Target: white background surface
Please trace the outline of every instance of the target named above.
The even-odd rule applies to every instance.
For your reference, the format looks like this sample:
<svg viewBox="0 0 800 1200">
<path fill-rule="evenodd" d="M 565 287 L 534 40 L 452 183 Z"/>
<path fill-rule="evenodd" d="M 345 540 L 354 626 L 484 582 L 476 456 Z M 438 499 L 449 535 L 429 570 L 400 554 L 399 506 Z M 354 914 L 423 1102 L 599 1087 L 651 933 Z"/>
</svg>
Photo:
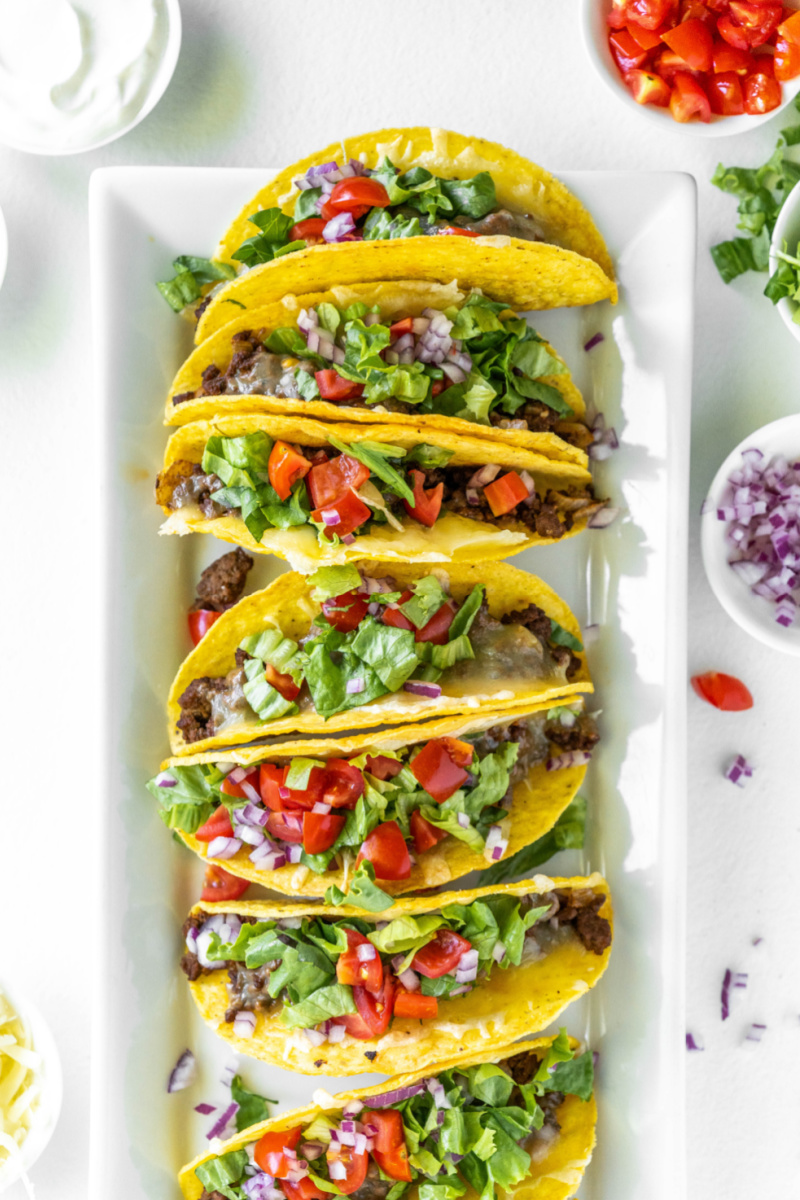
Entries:
<svg viewBox="0 0 800 1200">
<path fill-rule="evenodd" d="M 700 207 L 691 510 L 695 513 L 719 462 L 749 430 L 796 409 L 798 346 L 761 295 L 761 277 L 723 286 L 706 252 L 709 243 L 733 234 L 735 203 L 707 183 L 717 161 L 756 166 L 768 157 L 784 117 L 747 136 L 707 142 L 655 131 L 622 108 L 591 71 L 579 41 L 577 0 L 445 0 L 432 4 L 350 3 L 193 0 L 184 4 L 184 44 L 173 83 L 154 113 L 124 140 L 89 155 L 47 160 L 0 149 L 0 199 L 9 227 L 9 268 L 0 297 L 0 401 L 6 474 L 2 605 L 5 783 L 0 801 L 0 968 L 36 997 L 62 1048 L 66 1092 L 61 1125 L 34 1174 L 39 1200 L 84 1200 L 86 1180 L 89 1014 L 82 969 L 90 950 L 93 881 L 90 852 L 98 682 L 97 513 L 100 505 L 89 360 L 87 185 L 92 168 L 110 163 L 257 165 L 289 162 L 341 135 L 392 124 L 434 123 L 503 141 L 552 169 L 679 169 L 696 175 Z M 689 670 L 726 669 L 747 680 L 757 703 L 749 714 L 721 714 L 690 696 L 688 1024 L 707 1049 L 688 1061 L 690 1199 L 794 1196 L 800 1175 L 796 1132 L 800 1106 L 794 1063 L 800 1055 L 800 970 L 794 914 L 800 899 L 796 749 L 800 692 L 796 663 L 747 639 L 716 604 L 702 574 L 695 517 L 690 554 Z M 725 967 L 750 972 L 750 988 L 734 995 L 730 1021 L 719 1022 L 719 990 Z M 720 774 L 735 752 L 746 753 L 757 769 L 746 791 L 733 788 Z M 751 1021 L 769 1025 L 761 1044 L 742 1044 Z"/>
</svg>

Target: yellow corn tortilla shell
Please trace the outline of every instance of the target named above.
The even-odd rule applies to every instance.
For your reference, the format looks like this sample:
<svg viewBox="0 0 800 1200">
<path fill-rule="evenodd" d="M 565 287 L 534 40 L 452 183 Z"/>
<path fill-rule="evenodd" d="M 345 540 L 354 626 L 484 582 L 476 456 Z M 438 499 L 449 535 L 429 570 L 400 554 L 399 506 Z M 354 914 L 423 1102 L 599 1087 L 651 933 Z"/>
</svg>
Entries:
<svg viewBox="0 0 800 1200">
<path fill-rule="evenodd" d="M 468 995 L 439 999 L 438 1017 L 424 1021 L 394 1018 L 390 1028 L 381 1038 L 359 1040 L 346 1033 L 342 1042 L 314 1047 L 301 1030 L 287 1029 L 280 1021 L 280 1008 L 272 1013 L 257 1012 L 255 1032 L 248 1038 L 239 1037 L 224 1017 L 229 1005 L 226 970 L 213 971 L 188 984 L 203 1019 L 237 1052 L 304 1074 L 353 1075 L 368 1069 L 391 1075 L 402 1073 L 413 1062 L 419 1071 L 452 1057 L 480 1054 L 480 1048 L 521 1037 L 529 1029 L 543 1029 L 573 1001 L 594 987 L 609 964 L 610 946 L 599 956 L 586 950 L 576 937 L 571 937 L 537 960 L 495 971 Z M 597 872 L 588 877 L 554 878 L 543 876 L 503 885 L 400 900 L 393 911 L 394 917 L 437 912 L 449 904 L 466 904 L 484 896 L 539 894 L 562 888 L 590 889 L 606 896 L 599 914 L 612 921 L 611 902 L 607 883 Z M 356 907 L 279 902 L 244 901 L 195 905 L 191 914 L 225 912 L 256 916 L 259 920 L 306 916 L 355 917 L 373 923 L 385 919 L 382 913 L 369 913 Z M 376 1053 L 368 1068 L 365 1052 Z"/>
<path fill-rule="evenodd" d="M 220 616 L 182 665 L 170 689 L 167 706 L 170 747 L 173 755 L 197 754 L 216 747 L 242 745 L 258 738 L 294 734 L 302 736 L 396 725 L 450 715 L 471 713 L 501 718 L 529 710 L 532 704 L 593 690 L 584 651 L 579 656 L 582 665 L 573 680 L 517 680 L 510 688 L 505 680 L 487 680 L 483 690 L 476 692 L 471 681 L 464 687 L 452 686 L 435 699 L 400 691 L 358 708 L 336 714 L 327 720 L 310 710 L 264 723 L 257 718 L 231 724 L 212 737 L 187 744 L 176 724 L 181 714 L 179 698 L 194 679 L 206 676 L 222 677 L 235 667 L 235 651 L 244 637 L 270 627 L 280 629 L 284 636 L 297 641 L 306 635 L 321 607 L 311 598 L 312 588 L 305 577 L 295 572 L 285 572 L 264 589 L 246 597 Z M 461 603 L 475 584 L 483 584 L 490 614 L 496 617 L 537 603 L 547 615 L 580 640 L 582 634 L 575 618 L 563 600 L 541 580 L 504 562 L 492 564 L 488 571 L 484 564 L 453 564 L 447 568 L 452 598 Z M 431 570 L 400 563 L 356 563 L 362 575 L 382 576 L 390 573 L 402 588 L 408 587 Z"/>
<path fill-rule="evenodd" d="M 187 505 L 172 511 L 165 502 L 172 489 L 166 481 L 158 484 L 157 497 L 168 517 L 159 530 L 163 534 L 211 533 L 221 540 L 241 546 L 252 553 L 273 554 L 289 562 L 293 569 L 312 574 L 319 566 L 348 563 L 358 559 L 429 563 L 470 562 L 503 559 L 535 545 L 551 544 L 554 539 L 543 537 L 509 515 L 495 524 L 445 512 L 430 529 L 401 512 L 402 527 L 399 531 L 386 524 L 373 527 L 372 532 L 356 536 L 353 544 L 321 545 L 316 527 L 310 524 L 287 529 L 267 528 L 259 541 L 255 540 L 238 514 L 207 518 L 198 505 Z M 503 468 L 529 471 L 542 495 L 549 488 L 561 489 L 585 485 L 592 480 L 589 471 L 575 463 L 555 461 L 534 452 L 478 438 L 465 438 L 440 429 L 427 429 L 421 420 L 405 425 L 330 425 L 307 419 L 242 413 L 209 421 L 198 421 L 182 426 L 168 439 L 161 481 L 173 463 L 184 461 L 200 464 L 207 441 L 215 435 L 237 438 L 260 430 L 272 438 L 314 449 L 328 444 L 331 435 L 349 444 L 369 440 L 396 445 L 409 451 L 423 442 L 452 451 L 451 466 L 499 463 Z M 576 519 L 566 538 L 584 530 L 588 518 Z"/>
<path fill-rule="evenodd" d="M 300 312 L 324 302 L 334 304 L 341 310 L 359 301 L 380 308 L 382 318 L 390 322 L 406 316 L 419 316 L 427 306 L 441 310 L 462 304 L 468 297 L 455 286 L 406 280 L 396 283 L 381 282 L 357 287 L 334 286 L 323 292 L 302 296 L 288 295 L 264 307 L 237 315 L 193 351 L 174 378 L 166 404 L 165 419 L 166 425 L 181 425 L 200 419 L 207 420 L 241 411 L 290 415 L 334 421 L 420 425 L 425 429 L 440 429 L 471 437 L 483 437 L 532 450 L 554 459 L 587 465 L 587 453 L 553 433 L 536 433 L 525 430 L 505 429 L 435 413 L 397 413 L 333 403 L 320 399 L 310 401 L 256 394 L 204 396 L 174 404 L 174 396 L 199 389 L 204 371 L 213 364 L 224 372 L 234 355 L 233 335 L 242 331 L 272 330 L 295 325 Z M 556 388 L 579 419 L 585 415 L 585 401 L 568 373 L 542 377 L 541 382 Z M 563 363 L 556 351 L 545 341 L 546 349 Z"/>
<path fill-rule="evenodd" d="M 542 1153 L 537 1153 L 527 1177 L 505 1194 L 508 1200 L 567 1200 L 578 1186 L 594 1149 L 597 1112 L 594 1096 L 585 1102 L 569 1094 L 558 1110 L 559 1131 L 552 1141 L 542 1145 Z M 195 1174 L 196 1168 L 211 1159 L 256 1143 L 266 1132 L 286 1130 L 301 1125 L 305 1127 L 322 1114 L 334 1121 L 350 1101 L 366 1099 L 413 1085 L 431 1072 L 418 1069 L 374 1086 L 332 1095 L 319 1088 L 314 1094 L 312 1104 L 280 1114 L 248 1128 L 223 1142 L 216 1152 L 208 1149 L 180 1170 L 179 1183 L 185 1200 L 199 1200 L 204 1188 Z M 435 1072 L 440 1074 L 458 1066 L 464 1068 L 484 1064 L 493 1064 L 518 1054 L 532 1052 L 542 1057 L 555 1038 L 546 1037 L 496 1045 L 490 1049 L 452 1058 L 436 1063 Z M 416 1200 L 419 1188 L 415 1185 L 406 1193 L 410 1200 Z M 465 1200 L 476 1200 L 476 1193 L 468 1186 Z M 580 1049 L 577 1040 L 569 1038 L 572 1051 Z"/>
<path fill-rule="evenodd" d="M 225 754 L 225 760 L 249 767 L 278 758 L 305 757 L 323 760 L 391 751 L 439 737 L 462 737 L 480 732 L 499 723 L 495 717 L 452 717 L 419 725 L 337 739 L 305 740 L 253 747 Z M 586 765 L 551 771 L 542 762 L 532 768 L 527 777 L 514 786 L 507 848 L 501 860 L 510 857 L 548 832 L 571 802 L 584 780 Z M 483 855 L 475 852 L 464 842 L 450 835 L 417 857 L 406 880 L 381 880 L 381 889 L 394 896 L 447 884 L 471 872 L 493 866 Z M 322 898 L 331 885 L 346 890 L 347 882 L 344 868 L 318 875 L 302 864 L 289 864 L 275 870 L 261 869 L 249 859 L 252 847 L 245 844 L 233 857 L 216 861 L 231 873 L 286 895 Z M 220 751 L 167 760 L 160 769 L 220 761 Z M 208 843 L 201 842 L 193 835 L 176 830 L 183 842 L 201 858 L 207 858 Z M 536 712 L 545 712 L 552 706 L 546 701 L 508 719 L 516 721 Z"/>
<path fill-rule="evenodd" d="M 469 178 L 484 170 L 492 175 L 499 205 L 528 213 L 539 221 L 547 241 L 535 242 L 504 236 L 465 238 L 433 236 L 381 241 L 365 241 L 308 247 L 254 268 L 220 289 L 199 320 L 196 337 L 199 343 L 230 319 L 232 303 L 252 308 L 291 293 L 324 290 L 334 278 L 338 284 L 409 278 L 448 281 L 455 277 L 461 287 L 480 287 L 486 294 L 526 310 L 593 303 L 606 298 L 616 301 L 617 291 L 609 252 L 587 209 L 558 179 L 521 155 L 498 144 L 436 128 L 416 127 L 372 132 L 330 146 L 281 171 L 246 204 L 225 235 L 217 251 L 218 258 L 229 263 L 239 246 L 258 231 L 249 219 L 253 212 L 277 206 L 292 216 L 297 192 L 293 182 L 312 166 L 326 161 L 356 158 L 369 167 L 377 167 L 387 155 L 401 171 L 418 165 L 447 178 Z"/>
</svg>

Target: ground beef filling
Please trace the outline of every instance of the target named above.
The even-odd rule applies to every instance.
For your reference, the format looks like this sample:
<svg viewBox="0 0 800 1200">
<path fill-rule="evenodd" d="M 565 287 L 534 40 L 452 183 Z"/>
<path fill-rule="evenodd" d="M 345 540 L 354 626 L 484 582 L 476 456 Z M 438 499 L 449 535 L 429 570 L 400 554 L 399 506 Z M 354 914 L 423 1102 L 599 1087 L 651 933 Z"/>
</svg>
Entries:
<svg viewBox="0 0 800 1200">
<path fill-rule="evenodd" d="M 442 510 L 476 521 L 488 523 L 500 529 L 524 527 L 543 538 L 558 539 L 570 532 L 576 519 L 588 518 L 604 506 L 605 501 L 595 499 L 591 484 L 564 492 L 549 488 L 543 496 L 535 492 L 529 501 L 521 503 L 509 514 L 496 518 L 482 488 L 469 488 L 469 481 L 478 468 L 474 466 L 448 467 L 423 470 L 425 490 L 443 485 Z M 189 505 L 198 505 L 204 516 L 211 518 L 240 511 L 235 508 L 227 508 L 215 502 L 213 494 L 224 486 L 216 475 L 203 473 L 201 465 L 179 459 L 158 477 L 156 489 L 157 502 L 173 510 Z M 402 520 L 405 515 L 401 500 L 387 491 L 384 497 L 387 505 Z"/>
<path fill-rule="evenodd" d="M 527 777 L 532 768 L 546 760 L 550 753 L 550 743 L 555 743 L 560 749 L 591 751 L 599 740 L 599 734 L 592 719 L 586 714 L 579 715 L 571 727 L 565 727 L 557 720 L 547 721 L 545 714 L 539 713 L 509 724 L 493 726 L 482 733 L 473 743 L 477 757 L 481 759 L 497 750 L 505 742 L 515 742 L 518 747 L 518 755 L 510 773 L 509 795 L 515 785 Z"/>
<path fill-rule="evenodd" d="M 509 1073 L 517 1086 L 512 1092 L 508 1102 L 509 1106 L 519 1106 L 524 1108 L 524 1100 L 519 1087 L 531 1082 L 541 1066 L 541 1059 L 532 1051 L 527 1051 L 499 1061 L 498 1066 Z M 544 1113 L 544 1125 L 550 1126 L 556 1131 L 560 1129 L 556 1113 L 566 1097 L 561 1092 L 551 1091 L 539 1097 L 537 1101 Z"/>
<path fill-rule="evenodd" d="M 248 574 L 254 563 L 253 557 L 238 547 L 234 550 L 221 556 L 202 572 L 196 588 L 196 597 L 190 611 L 200 610 L 222 612 L 237 602 L 241 597 L 245 588 Z"/>
<path fill-rule="evenodd" d="M 224 677 L 200 677 L 191 682 L 178 701 L 181 711 L 177 726 L 186 742 L 193 743 L 212 736 L 231 719 L 245 714 L 249 708 L 243 689 L 246 679 L 243 669 L 239 665 Z"/>
<path fill-rule="evenodd" d="M 520 907 L 524 910 L 549 903 L 552 911 L 531 929 L 535 938 L 540 930 L 546 943 L 554 933 L 570 927 L 587 951 L 600 956 L 612 944 L 611 927 L 608 920 L 597 913 L 605 901 L 605 895 L 595 893 L 589 889 L 571 889 L 551 892 L 541 895 L 529 895 L 522 897 Z"/>
</svg>

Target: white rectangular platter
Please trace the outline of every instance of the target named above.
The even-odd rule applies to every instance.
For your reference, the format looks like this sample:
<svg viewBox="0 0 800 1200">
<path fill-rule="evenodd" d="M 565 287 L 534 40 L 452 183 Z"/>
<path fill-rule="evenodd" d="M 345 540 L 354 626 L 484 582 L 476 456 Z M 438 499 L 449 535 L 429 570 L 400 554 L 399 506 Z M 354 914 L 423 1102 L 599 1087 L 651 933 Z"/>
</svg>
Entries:
<svg viewBox="0 0 800 1200">
<path fill-rule="evenodd" d="M 577 173 L 562 176 L 591 210 L 617 264 L 621 303 L 537 314 L 534 323 L 562 352 L 578 384 L 620 434 L 621 448 L 597 469 L 598 489 L 623 510 L 614 526 L 514 558 L 514 564 L 541 575 L 563 595 L 582 622 L 601 626 L 589 651 L 603 740 L 586 777 L 589 819 L 585 851 L 563 853 L 546 868 L 555 874 L 600 869 L 610 881 L 616 912 L 616 942 L 609 971 L 594 993 L 564 1014 L 563 1023 L 598 1050 L 598 1148 L 579 1194 L 587 1200 L 679 1200 L 684 1194 L 685 677 L 687 502 L 695 220 L 694 180 L 682 174 Z M 201 1150 L 212 1118 L 195 1116 L 195 1104 L 227 1100 L 220 1076 L 231 1055 L 196 1016 L 178 966 L 181 923 L 199 891 L 201 865 L 164 830 L 144 785 L 167 753 L 164 705 L 169 684 L 188 647 L 186 615 L 200 570 L 223 550 L 212 538 L 160 538 L 152 484 L 163 454 L 162 404 L 172 375 L 189 349 L 189 328 L 172 315 L 154 286 L 178 253 L 210 253 L 227 223 L 270 173 L 252 169 L 109 168 L 94 172 L 90 195 L 93 314 L 98 419 L 103 429 L 106 610 L 105 725 L 97 749 L 106 762 L 94 860 L 97 868 L 98 942 L 95 955 L 91 1200 L 175 1200 L 177 1168 Z M 366 1082 L 312 1079 L 242 1059 L 244 1083 L 290 1108 L 306 1102 L 315 1087 L 336 1091 Z M 187 1046 L 201 1063 L 198 1081 L 184 1093 L 166 1094 L 168 1070 Z M 251 573 L 252 586 L 263 586 L 283 565 L 267 559 Z M 582 347 L 598 331 L 606 339 L 587 353 Z"/>
</svg>

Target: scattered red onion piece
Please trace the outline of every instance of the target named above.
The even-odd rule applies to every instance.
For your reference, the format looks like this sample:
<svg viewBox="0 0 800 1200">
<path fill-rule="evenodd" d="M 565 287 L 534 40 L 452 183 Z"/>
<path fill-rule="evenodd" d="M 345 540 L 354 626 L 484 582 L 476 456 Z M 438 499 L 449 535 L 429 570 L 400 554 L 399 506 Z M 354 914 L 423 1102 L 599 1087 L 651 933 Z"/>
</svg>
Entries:
<svg viewBox="0 0 800 1200">
<path fill-rule="evenodd" d="M 721 1020 L 727 1020 L 730 1014 L 729 1004 L 730 1000 L 730 989 L 732 981 L 732 973 L 730 969 L 726 969 L 721 990 Z"/>
<path fill-rule="evenodd" d="M 172 1093 L 185 1089 L 193 1083 L 196 1076 L 196 1060 L 192 1051 L 187 1048 L 179 1057 L 168 1079 L 167 1092 Z"/>
<path fill-rule="evenodd" d="M 608 527 L 614 522 L 620 513 L 620 508 L 607 505 L 592 514 L 587 523 L 587 527 L 591 529 L 600 529 Z"/>
<path fill-rule="evenodd" d="M 751 944 L 755 947 L 761 944 L 764 939 L 760 936 L 756 936 L 758 937 L 753 938 Z"/>
<path fill-rule="evenodd" d="M 766 1024 L 756 1023 L 752 1023 L 745 1039 L 746 1041 L 759 1042 L 762 1040 L 763 1032 L 765 1032 L 767 1028 Z"/>
<path fill-rule="evenodd" d="M 209 1115 L 216 1110 L 216 1106 L 205 1102 L 203 1102 L 194 1107 L 194 1111 L 201 1115 Z"/>
<path fill-rule="evenodd" d="M 414 694 L 429 698 L 438 698 L 441 694 L 441 687 L 437 684 L 421 681 L 408 681 L 403 686 L 403 690 L 408 692 Z"/>
<path fill-rule="evenodd" d="M 691 1032 L 686 1032 L 686 1048 L 690 1051 L 701 1051 L 705 1048 L 702 1045 L 698 1044 L 694 1036 Z"/>
<path fill-rule="evenodd" d="M 583 349 L 587 352 L 591 351 L 595 346 L 601 343 L 605 340 L 604 334 L 602 332 L 598 332 L 586 342 Z"/>
<path fill-rule="evenodd" d="M 223 1112 L 207 1133 L 206 1137 L 209 1141 L 221 1135 L 240 1107 L 237 1102 L 232 1102 Z"/>
<path fill-rule="evenodd" d="M 753 768 L 743 756 L 739 754 L 735 758 L 724 773 L 724 777 L 741 788 L 745 787 L 747 779 L 751 778 L 753 773 Z"/>
</svg>

